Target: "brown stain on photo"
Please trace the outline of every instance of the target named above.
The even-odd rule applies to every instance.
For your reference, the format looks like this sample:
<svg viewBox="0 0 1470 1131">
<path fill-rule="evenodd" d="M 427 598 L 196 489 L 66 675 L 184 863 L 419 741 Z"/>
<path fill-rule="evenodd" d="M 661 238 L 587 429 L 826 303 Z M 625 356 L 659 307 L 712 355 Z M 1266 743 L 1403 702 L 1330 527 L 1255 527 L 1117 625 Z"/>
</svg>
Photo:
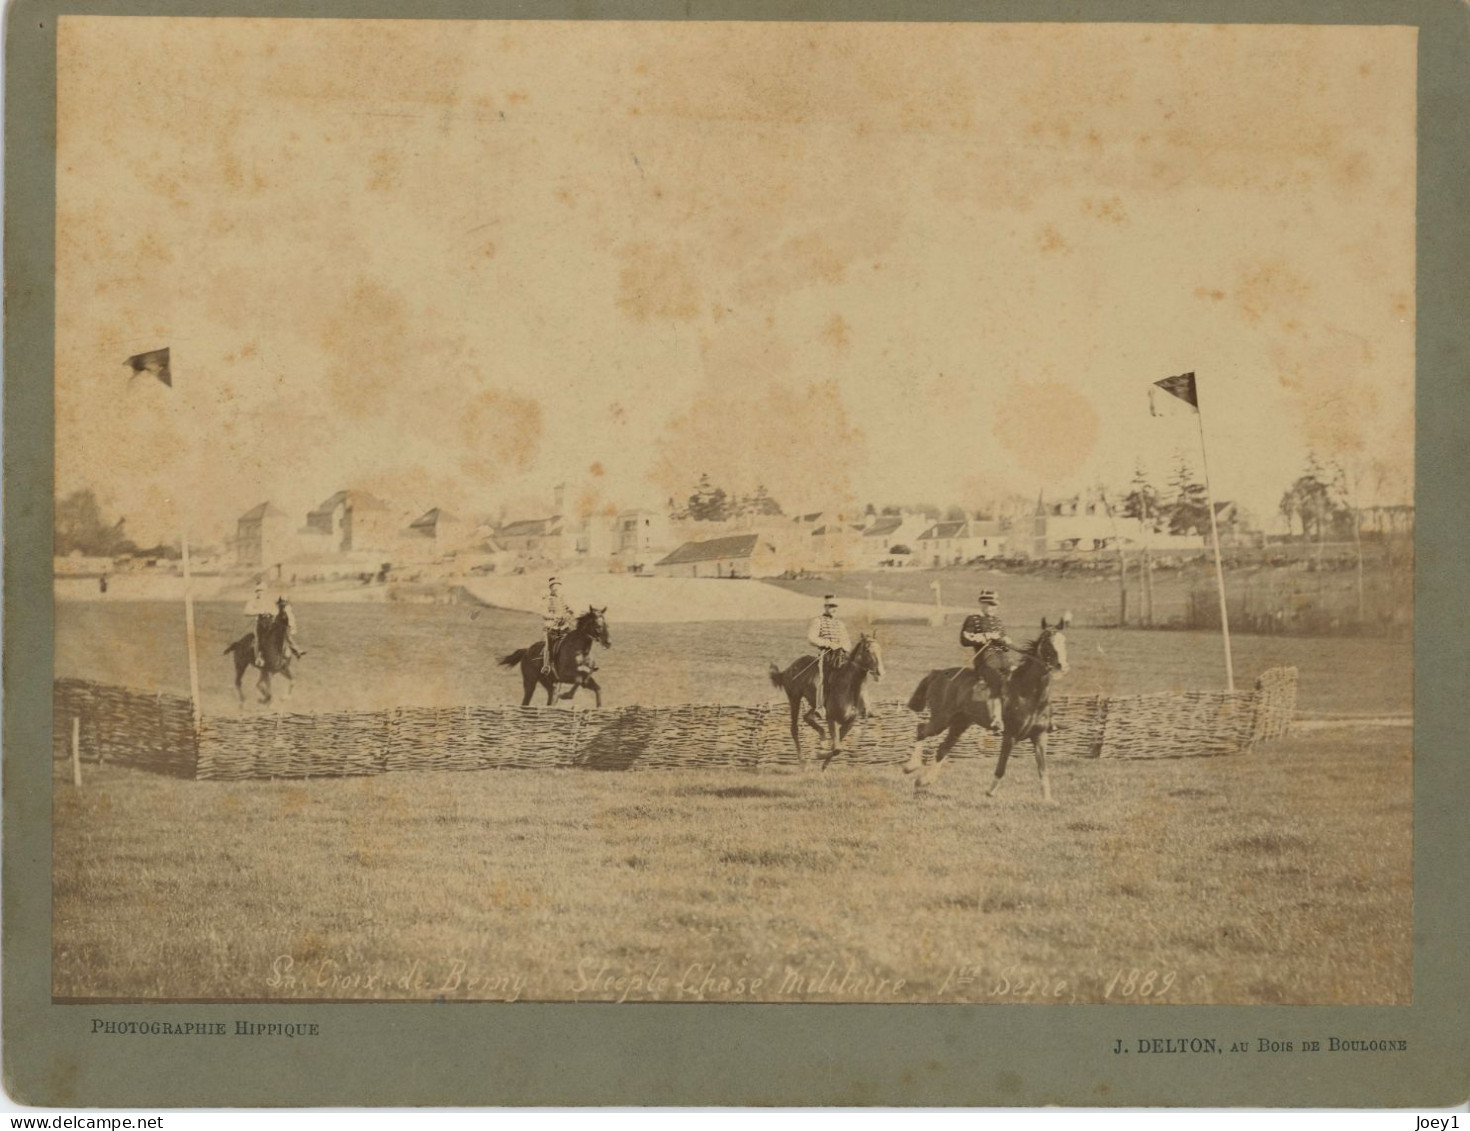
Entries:
<svg viewBox="0 0 1470 1131">
<path fill-rule="evenodd" d="M 694 319 L 699 314 L 700 302 L 698 281 L 686 255 L 676 247 L 645 239 L 626 246 L 621 251 L 621 266 L 616 302 L 619 309 L 636 322 Z"/>
<path fill-rule="evenodd" d="M 834 314 L 824 327 L 822 332 L 824 340 L 835 350 L 840 353 L 844 351 L 849 347 L 851 340 L 851 328 L 845 319 L 839 314 Z"/>
<path fill-rule="evenodd" d="M 1086 388 L 1072 382 L 1044 378 L 1037 380 L 1013 380 L 1005 389 L 994 408 L 992 432 L 1019 466 L 1045 483 L 1064 482 L 1082 468 L 1090 458 L 1099 438 L 1100 419 Z"/>
<path fill-rule="evenodd" d="M 1068 252 L 1071 247 L 1054 225 L 1048 224 L 1038 231 L 1036 238 L 1037 247 L 1043 254 Z"/>
</svg>

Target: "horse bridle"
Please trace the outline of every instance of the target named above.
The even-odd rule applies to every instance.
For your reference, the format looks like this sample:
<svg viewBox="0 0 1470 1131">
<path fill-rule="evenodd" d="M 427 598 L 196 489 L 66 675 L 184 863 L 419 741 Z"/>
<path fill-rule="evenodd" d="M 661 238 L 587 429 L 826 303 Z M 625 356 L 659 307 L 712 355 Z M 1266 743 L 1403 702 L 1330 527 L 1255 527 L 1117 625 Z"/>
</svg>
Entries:
<svg viewBox="0 0 1470 1131">
<path fill-rule="evenodd" d="M 1037 652 L 1031 652 L 1015 649 L 1024 659 L 1033 660 L 1042 664 L 1051 672 L 1055 673 L 1063 671 L 1061 664 L 1048 659 Z M 1050 638 L 1057 630 L 1047 628 L 1035 643 L 1035 647 L 1039 647 L 1042 641 Z"/>
<path fill-rule="evenodd" d="M 850 663 L 851 657 L 856 656 L 859 649 L 863 649 L 864 661 L 862 670 L 869 674 L 876 676 L 880 673 L 871 649 L 863 646 L 873 641 L 871 637 L 863 637 L 850 655 Z M 872 661 L 871 667 L 867 661 Z"/>
</svg>

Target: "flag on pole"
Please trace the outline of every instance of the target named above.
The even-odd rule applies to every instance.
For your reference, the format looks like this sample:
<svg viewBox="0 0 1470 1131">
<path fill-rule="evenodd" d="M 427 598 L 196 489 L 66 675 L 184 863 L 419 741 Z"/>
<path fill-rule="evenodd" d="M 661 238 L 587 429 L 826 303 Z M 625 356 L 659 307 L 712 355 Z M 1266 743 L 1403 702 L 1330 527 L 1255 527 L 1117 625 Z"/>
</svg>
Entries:
<svg viewBox="0 0 1470 1131">
<path fill-rule="evenodd" d="M 1150 410 L 1152 415 L 1157 417 L 1161 415 L 1155 396 L 1155 389 L 1161 389 L 1189 405 L 1197 413 L 1199 406 L 1195 374 L 1189 372 L 1156 381 L 1150 389 Z"/>
<path fill-rule="evenodd" d="M 170 349 L 166 347 L 161 349 L 147 352 L 128 358 L 125 363 L 132 369 L 134 377 L 143 372 L 150 373 L 167 386 L 172 387 L 170 367 Z"/>
</svg>

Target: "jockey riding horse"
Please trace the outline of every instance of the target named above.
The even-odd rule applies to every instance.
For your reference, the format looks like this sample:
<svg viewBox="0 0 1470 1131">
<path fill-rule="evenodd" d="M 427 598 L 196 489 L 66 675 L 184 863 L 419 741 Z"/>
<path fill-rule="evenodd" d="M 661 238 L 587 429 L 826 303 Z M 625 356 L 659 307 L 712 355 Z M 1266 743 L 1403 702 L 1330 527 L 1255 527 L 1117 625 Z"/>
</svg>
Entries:
<svg viewBox="0 0 1470 1131">
<path fill-rule="evenodd" d="M 824 612 L 809 623 L 808 642 L 817 649 L 814 715 L 818 722 L 825 721 L 825 693 L 826 683 L 833 670 L 846 662 L 853 649 L 846 626 L 836 615 L 838 604 L 834 594 L 824 596 Z M 872 718 L 865 688 L 859 691 L 859 713 L 864 718 Z"/>
<path fill-rule="evenodd" d="M 548 594 L 543 617 L 545 644 L 542 654 L 542 671 L 545 676 L 551 674 L 555 664 L 557 651 L 561 642 L 575 626 L 576 616 L 563 597 L 559 578 L 554 576 L 548 579 Z M 590 674 L 593 668 L 586 653 L 576 656 L 576 669 L 579 674 L 585 675 Z"/>
<path fill-rule="evenodd" d="M 1002 702 L 1004 689 L 1012 666 L 1009 657 L 1011 641 L 999 616 L 998 594 L 993 589 L 984 589 L 979 595 L 980 613 L 968 616 L 960 629 L 960 646 L 973 650 L 971 666 L 980 678 L 987 692 L 987 714 L 990 732 L 997 734 L 1002 733 Z"/>
</svg>

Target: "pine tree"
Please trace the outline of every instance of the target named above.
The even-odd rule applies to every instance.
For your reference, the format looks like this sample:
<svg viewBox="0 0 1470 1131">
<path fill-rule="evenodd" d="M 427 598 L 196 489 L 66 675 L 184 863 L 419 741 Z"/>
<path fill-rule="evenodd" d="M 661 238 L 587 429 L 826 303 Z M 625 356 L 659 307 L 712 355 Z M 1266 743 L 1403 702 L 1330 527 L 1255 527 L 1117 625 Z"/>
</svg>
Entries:
<svg viewBox="0 0 1470 1131">
<path fill-rule="evenodd" d="M 1194 470 L 1187 457 L 1181 454 L 1170 481 L 1171 497 L 1166 510 L 1169 531 L 1174 534 L 1201 534 L 1208 531 L 1210 522 L 1208 494 L 1204 485 L 1195 478 Z"/>
<path fill-rule="evenodd" d="M 1149 475 L 1140 461 L 1135 466 L 1135 471 L 1129 490 L 1123 501 L 1121 512 L 1124 517 L 1140 520 L 1150 531 L 1159 531 L 1162 520 L 1164 509 L 1158 489 L 1151 483 Z"/>
</svg>

